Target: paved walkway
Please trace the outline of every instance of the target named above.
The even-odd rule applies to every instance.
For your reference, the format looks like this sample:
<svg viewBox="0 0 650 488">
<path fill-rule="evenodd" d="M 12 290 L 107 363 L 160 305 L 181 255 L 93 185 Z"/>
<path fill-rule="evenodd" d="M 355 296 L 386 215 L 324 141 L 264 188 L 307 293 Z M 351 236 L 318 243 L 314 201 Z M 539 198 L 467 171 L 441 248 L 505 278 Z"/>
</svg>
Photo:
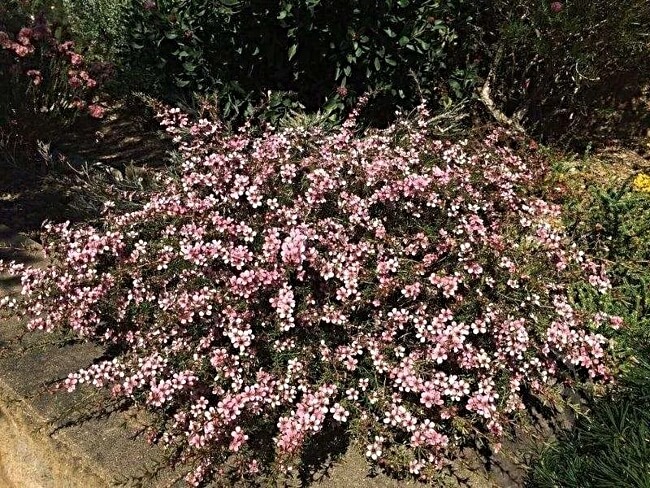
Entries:
<svg viewBox="0 0 650 488">
<path fill-rule="evenodd" d="M 125 481 L 131 487 L 138 478 L 144 478 L 143 487 L 169 486 L 170 470 L 154 467 L 161 461 L 161 450 L 149 446 L 140 438 L 134 439 L 134 433 L 144 425 L 141 413 L 131 409 L 124 411 L 114 408 L 110 399 L 100 391 L 92 389 L 69 394 L 64 392 L 52 394 L 50 386 L 66 377 L 68 373 L 89 365 L 103 354 L 103 349 L 90 343 L 69 343 L 56 334 L 31 333 L 24 335 L 24 323 L 17 320 L 1 320 L 0 325 L 0 488 L 106 488 Z M 0 224 L 0 259 L 21 261 L 36 266 L 44 264 L 39 245 Z M 19 290 L 17 280 L 0 276 L 0 297 Z M 147 478 L 147 471 L 159 472 L 160 477 L 156 479 Z"/>
</svg>

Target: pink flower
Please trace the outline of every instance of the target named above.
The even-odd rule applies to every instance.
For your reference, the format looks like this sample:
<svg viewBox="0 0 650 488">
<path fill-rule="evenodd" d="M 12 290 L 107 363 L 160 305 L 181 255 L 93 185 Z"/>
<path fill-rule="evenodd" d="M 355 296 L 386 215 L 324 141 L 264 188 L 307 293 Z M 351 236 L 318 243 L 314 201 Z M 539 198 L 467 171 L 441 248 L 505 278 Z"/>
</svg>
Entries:
<svg viewBox="0 0 650 488">
<path fill-rule="evenodd" d="M 24 57 L 28 54 L 32 52 L 34 50 L 33 46 L 29 45 L 29 46 L 17 44 L 18 43 L 13 43 L 12 47 L 15 53 L 20 57 Z"/>
<path fill-rule="evenodd" d="M 75 109 L 80 110 L 84 110 L 87 106 L 86 102 L 80 99 L 77 98 L 73 100 L 72 104 Z"/>
<path fill-rule="evenodd" d="M 73 66 L 78 66 L 82 64 L 83 62 L 83 58 L 84 57 L 79 54 L 73 52 L 71 53 L 70 54 L 70 61 Z"/>
<path fill-rule="evenodd" d="M 624 321 L 622 317 L 616 316 L 611 316 L 610 319 L 610 324 L 612 328 L 616 330 L 620 329 L 623 325 Z"/>
<path fill-rule="evenodd" d="M 564 8 L 563 3 L 555 1 L 557 2 L 552 2 L 550 5 L 551 11 L 555 13 L 560 13 L 563 9 Z"/>
<path fill-rule="evenodd" d="M 229 448 L 231 451 L 235 452 L 239 451 L 240 447 L 248 440 L 249 436 L 245 434 L 242 430 L 240 426 L 237 426 L 231 433 L 232 439 L 230 443 Z"/>
<path fill-rule="evenodd" d="M 29 70 L 25 73 L 31 78 L 34 85 L 39 85 L 42 81 L 42 76 L 40 71 L 38 70 Z"/>
<path fill-rule="evenodd" d="M 374 442 L 366 446 L 366 456 L 373 461 L 377 461 L 381 456 L 383 452 L 382 449 L 382 445 L 384 438 L 380 436 L 375 436 Z"/>
<path fill-rule="evenodd" d="M 65 41 L 58 46 L 58 51 L 62 53 L 67 53 L 73 49 L 74 47 L 74 42 L 72 41 Z"/>
<path fill-rule="evenodd" d="M 23 45 L 26 46 L 30 45 L 30 40 L 33 34 L 33 33 L 32 29 L 24 27 L 22 28 L 21 28 L 17 36 L 18 41 Z"/>
<path fill-rule="evenodd" d="M 73 76 L 68 79 L 68 83 L 71 87 L 76 88 L 78 88 L 82 86 L 82 81 L 79 77 L 75 76 Z"/>
<path fill-rule="evenodd" d="M 92 104 L 88 106 L 88 113 L 89 113 L 91 117 L 99 119 L 103 118 L 105 114 L 105 108 L 100 105 L 96 104 Z"/>
</svg>

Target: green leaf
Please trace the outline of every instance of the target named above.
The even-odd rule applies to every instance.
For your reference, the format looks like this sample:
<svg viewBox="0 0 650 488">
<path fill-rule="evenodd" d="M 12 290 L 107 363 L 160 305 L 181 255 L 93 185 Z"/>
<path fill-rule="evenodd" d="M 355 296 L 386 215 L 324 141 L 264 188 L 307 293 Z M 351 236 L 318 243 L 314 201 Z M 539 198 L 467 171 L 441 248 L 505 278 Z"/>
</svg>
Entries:
<svg viewBox="0 0 650 488">
<path fill-rule="evenodd" d="M 289 48 L 288 53 L 288 59 L 291 60 L 295 55 L 297 51 L 297 44 L 294 44 Z"/>
<path fill-rule="evenodd" d="M 383 29 L 390 38 L 396 37 L 397 34 L 390 28 Z"/>
</svg>

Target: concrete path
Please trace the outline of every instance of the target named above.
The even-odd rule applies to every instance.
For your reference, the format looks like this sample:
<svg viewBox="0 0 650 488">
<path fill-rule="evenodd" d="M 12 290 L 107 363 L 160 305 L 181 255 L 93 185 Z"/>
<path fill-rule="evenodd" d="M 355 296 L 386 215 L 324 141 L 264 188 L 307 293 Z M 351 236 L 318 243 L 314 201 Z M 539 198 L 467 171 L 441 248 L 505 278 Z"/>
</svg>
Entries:
<svg viewBox="0 0 650 488">
<path fill-rule="evenodd" d="M 131 410 L 115 410 L 108 397 L 93 389 L 72 393 L 58 392 L 53 394 L 52 385 L 66 377 L 68 373 L 89 365 L 104 352 L 98 347 L 89 343 L 73 343 L 59 334 L 30 333 L 22 337 L 25 325 L 17 320 L 0 320 L 0 486 L 16 488 L 102 488 L 117 485 L 155 487 L 168 486 L 172 476 L 169 470 L 157 467 L 162 461 L 161 451 L 148 445 L 140 438 L 134 439 L 134 433 L 144 425 L 141 413 Z M 45 264 L 38 244 L 13 232 L 5 226 L 0 225 L 0 259 L 15 260 L 38 266 Z M 0 276 L 0 297 L 15 293 L 19 290 L 16 280 Z M 158 473 L 160 477 L 148 478 L 148 472 Z"/>
</svg>

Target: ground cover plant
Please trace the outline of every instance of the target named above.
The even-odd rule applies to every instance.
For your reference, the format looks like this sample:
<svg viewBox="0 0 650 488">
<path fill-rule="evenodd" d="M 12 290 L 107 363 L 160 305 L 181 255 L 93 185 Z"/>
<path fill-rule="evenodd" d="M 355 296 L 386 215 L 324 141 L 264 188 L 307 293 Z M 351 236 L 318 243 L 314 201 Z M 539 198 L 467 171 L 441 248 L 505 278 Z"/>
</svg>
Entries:
<svg viewBox="0 0 650 488">
<path fill-rule="evenodd" d="M 538 398 L 552 403 L 564 392 L 614 377 L 619 381 L 608 396 L 589 403 L 590 413 L 546 452 L 530 478 L 539 486 L 647 486 L 648 297 L 649 172 L 635 171 L 622 180 L 612 172 L 591 193 L 578 189 L 574 172 L 558 185 L 571 188 L 559 201 L 537 143 L 501 130 L 467 138 L 440 139 L 424 106 L 406 120 L 396 108 L 414 107 L 426 99 L 436 107 L 474 96 L 484 103 L 458 105 L 474 115 L 455 120 L 484 122 L 486 113 L 518 132 L 532 131 L 547 141 L 620 137 L 646 130 L 647 100 L 639 96 L 648 77 L 649 4 L 641 0 L 541 2 L 394 1 L 356 2 L 218 0 L 210 1 L 11 0 L 0 7 L 0 123 L 0 158 L 7 160 L 6 128 L 29 140 L 29 158 L 50 127 L 68 126 L 79 113 L 104 114 L 95 94 L 112 61 L 120 69 L 112 95 L 144 90 L 168 99 L 193 100 L 198 117 L 167 109 L 161 120 L 179 148 L 173 166 L 145 184 L 107 166 L 84 185 L 89 216 L 122 189 L 129 193 L 107 202 L 103 217 L 88 224 L 47 225 L 43 237 L 52 266 L 41 271 L 2 263 L 0 269 L 22 276 L 24 293 L 19 301 L 4 300 L 0 314 L 26 314 L 32 329 L 61 331 L 104 344 L 110 359 L 70 375 L 61 386 L 71 390 L 90 383 L 158 414 L 151 439 L 166 445 L 193 485 L 217 475 L 274 479 L 302 470 L 308 457 L 331 438 L 358 445 L 370 463 L 397 475 L 433 480 L 465 445 L 500 449 L 499 441 Z M 367 90 L 373 93 L 370 105 L 333 130 Z M 368 122 L 385 130 L 359 129 Z"/>
<path fill-rule="evenodd" d="M 562 224 L 559 207 L 538 197 L 546 170 L 536 153 L 514 151 L 523 142 L 498 129 L 472 141 L 446 141 L 430 135 L 427 109 L 421 105 L 417 115 L 380 130 L 357 133 L 358 108 L 343 126 L 331 133 L 315 128 L 258 129 L 246 126 L 234 133 L 207 119 L 193 121 L 175 108 L 162 113 L 162 122 L 179 146 L 178 174 L 160 174 L 159 191 L 145 195 L 140 210 L 117 212 L 108 201 L 102 225 L 45 225 L 44 243 L 51 265 L 43 270 L 3 262 L 1 270 L 22 276 L 22 298 L 2 300 L 5 312 L 26 315 L 31 330 L 66 331 L 106 345 L 112 358 L 71 374 L 62 385 L 70 391 L 88 382 L 160 413 L 154 435 L 190 470 L 186 478 L 193 486 L 225 471 L 240 477 L 274 477 L 295 471 L 319 437 L 336 430 L 361 445 L 368 460 L 393 473 L 431 479 L 458 447 L 468 442 L 486 442 L 496 450 L 515 413 L 526 409 L 530 397 L 556 397 L 556 390 L 577 381 L 609 379 L 605 335 L 620 325 L 620 317 L 600 311 L 585 311 L 575 306 L 572 284 L 579 282 L 605 296 L 611 285 L 604 268 L 571 243 Z"/>
<path fill-rule="evenodd" d="M 586 414 L 578 419 L 575 429 L 564 434 L 544 451 L 540 461 L 531 471 L 531 486 L 547 487 L 558 486 L 568 487 L 623 486 L 635 487 L 650 486 L 650 418 L 648 411 L 650 376 L 650 301 L 650 271 L 648 267 L 650 260 L 650 187 L 647 173 L 638 169 L 634 170 L 629 162 L 602 161 L 598 158 L 587 158 L 583 161 L 564 163 L 558 172 L 571 188 L 564 206 L 564 214 L 575 240 L 588 248 L 590 253 L 610 262 L 611 292 L 606 300 L 583 289 L 579 293 L 582 306 L 591 310 L 600 309 L 623 318 L 611 350 L 616 357 L 618 383 L 607 395 L 591 399 Z M 625 161 L 641 159 L 624 153 L 620 158 Z"/>
</svg>

